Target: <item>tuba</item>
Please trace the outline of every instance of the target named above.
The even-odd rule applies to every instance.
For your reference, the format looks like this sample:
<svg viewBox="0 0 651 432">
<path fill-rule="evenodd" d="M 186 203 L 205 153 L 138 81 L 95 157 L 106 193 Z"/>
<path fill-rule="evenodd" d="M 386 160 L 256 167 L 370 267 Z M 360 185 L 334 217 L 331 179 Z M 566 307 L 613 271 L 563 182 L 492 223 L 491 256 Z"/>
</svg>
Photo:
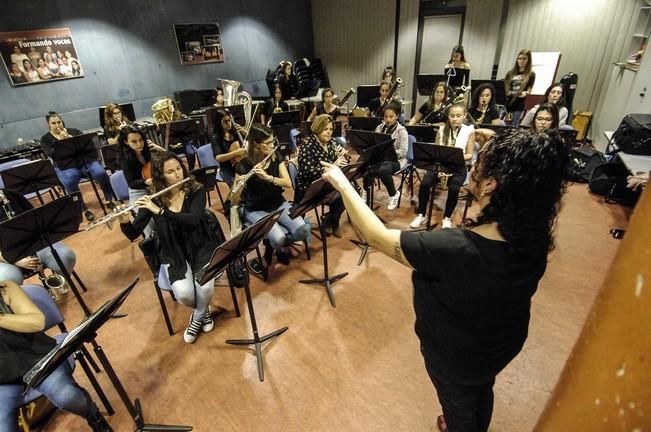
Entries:
<svg viewBox="0 0 651 432">
<path fill-rule="evenodd" d="M 245 117 L 247 125 L 251 122 L 252 108 L 252 98 L 250 94 L 244 91 L 238 92 L 241 82 L 233 80 L 221 79 L 222 87 L 224 94 L 224 102 L 225 106 L 229 106 L 239 104 L 243 104 L 244 106 Z"/>
<path fill-rule="evenodd" d="M 157 125 L 168 123 L 173 121 L 173 113 L 170 108 L 174 103 L 171 99 L 167 98 L 157 100 L 151 107 L 152 112 L 153 110 L 153 117 Z"/>
</svg>

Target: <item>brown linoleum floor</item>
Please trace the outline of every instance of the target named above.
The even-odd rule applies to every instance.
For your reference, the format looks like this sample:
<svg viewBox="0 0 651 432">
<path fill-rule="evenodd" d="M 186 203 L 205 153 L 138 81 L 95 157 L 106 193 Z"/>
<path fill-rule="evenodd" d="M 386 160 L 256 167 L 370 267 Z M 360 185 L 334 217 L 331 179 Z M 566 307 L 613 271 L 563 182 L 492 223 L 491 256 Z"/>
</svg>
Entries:
<svg viewBox="0 0 651 432">
<path fill-rule="evenodd" d="M 322 246 L 316 237 L 311 240 L 312 261 L 306 261 L 304 253 L 293 259 L 289 267 L 274 264 L 268 284 L 252 277 L 253 300 L 261 335 L 286 325 L 290 330 L 263 347 L 266 381 L 259 383 L 253 350 L 225 345 L 225 339 L 251 336 L 243 289 L 237 291 L 243 317 L 236 318 L 227 287 L 217 286 L 212 306 L 225 308 L 211 333 L 201 334 L 193 346 L 183 343 L 182 333 L 189 317 L 189 309 L 165 297 L 177 334 L 168 336 L 148 270 L 136 244 L 130 244 L 117 228 L 112 231 L 104 228 L 76 234 L 66 241 L 76 252 L 78 259 L 76 270 L 90 288 L 82 297 L 93 310 L 139 274 L 143 276 L 122 309 L 129 317 L 109 321 L 99 333 L 98 339 L 132 398 L 141 398 L 146 420 L 153 423 L 192 425 L 198 431 L 433 431 L 439 408 L 433 387 L 428 379 L 413 329 L 414 315 L 411 303 L 410 271 L 373 250 L 361 266 L 356 266 L 360 250 L 348 240 L 357 237 L 351 224 L 344 224 L 344 239 L 329 238 L 330 274 L 348 271 L 349 275 L 333 285 L 338 307 L 332 308 L 322 287 L 297 283 L 299 279 L 322 276 Z M 585 185 L 571 185 L 566 196 L 557 229 L 557 249 L 549 256 L 549 266 L 533 300 L 529 337 L 521 354 L 498 376 L 495 388 L 495 408 L 490 431 L 531 431 L 552 390 L 618 248 L 618 242 L 608 234 L 611 227 L 626 227 L 627 209 L 603 204 L 588 192 Z M 132 421 L 104 373 L 98 375 L 117 413 L 108 420 L 116 431 L 134 430 Z M 404 197 L 400 208 L 390 213 L 384 207 L 377 211 L 389 226 L 406 230 L 415 210 Z M 67 413 L 57 413 L 44 431 L 87 431 L 85 421 Z M 62 305 L 67 325 L 72 328 L 81 318 L 81 310 L 70 293 Z M 91 388 L 79 366 L 74 375 L 87 389 Z M 383 204 L 387 194 L 383 190 L 377 193 L 377 202 Z M 463 202 L 459 203 L 454 219 L 459 220 Z M 213 191 L 213 209 L 221 209 Z M 445 199 L 442 194 L 436 201 L 441 208 Z M 84 195 L 91 200 L 88 186 Z"/>
</svg>

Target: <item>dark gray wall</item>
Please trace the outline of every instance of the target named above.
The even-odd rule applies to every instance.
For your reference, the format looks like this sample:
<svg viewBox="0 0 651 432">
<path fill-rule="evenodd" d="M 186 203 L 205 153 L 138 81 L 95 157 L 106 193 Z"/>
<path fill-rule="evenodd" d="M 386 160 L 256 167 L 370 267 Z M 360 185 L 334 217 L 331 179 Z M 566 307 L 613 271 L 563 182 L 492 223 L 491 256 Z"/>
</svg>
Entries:
<svg viewBox="0 0 651 432">
<path fill-rule="evenodd" d="M 70 27 L 85 78 L 12 88 L 5 71 L 0 78 L 0 147 L 12 147 L 19 137 L 30 139 L 39 137 L 47 131 L 43 116 L 49 109 L 61 113 L 68 126 L 84 129 L 98 127 L 97 107 L 112 101 L 133 102 L 137 117 L 150 116 L 150 105 L 161 96 L 171 95 L 175 90 L 210 88 L 215 86 L 216 78 L 234 79 L 243 83 L 241 88 L 255 96 L 267 96 L 268 92 L 264 79 L 268 68 L 274 69 L 280 60 L 314 56 L 310 2 L 303 0 L 243 0 L 235 1 L 197 0 L 59 0 L 53 1 L 22 0 L 4 3 L 0 16 L 0 30 L 9 31 Z M 225 63 L 181 66 L 172 24 L 216 22 L 221 26 Z"/>
</svg>

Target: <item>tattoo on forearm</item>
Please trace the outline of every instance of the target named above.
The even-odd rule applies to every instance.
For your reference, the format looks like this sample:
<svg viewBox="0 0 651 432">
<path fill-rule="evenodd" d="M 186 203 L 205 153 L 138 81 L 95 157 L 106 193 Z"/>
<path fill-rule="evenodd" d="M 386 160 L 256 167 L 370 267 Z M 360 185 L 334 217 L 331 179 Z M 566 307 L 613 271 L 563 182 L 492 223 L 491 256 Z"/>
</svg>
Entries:
<svg viewBox="0 0 651 432">
<path fill-rule="evenodd" d="M 403 264 L 404 264 L 404 260 L 403 260 L 401 252 L 400 244 L 397 240 L 394 245 L 393 258 L 397 261 Z"/>
</svg>

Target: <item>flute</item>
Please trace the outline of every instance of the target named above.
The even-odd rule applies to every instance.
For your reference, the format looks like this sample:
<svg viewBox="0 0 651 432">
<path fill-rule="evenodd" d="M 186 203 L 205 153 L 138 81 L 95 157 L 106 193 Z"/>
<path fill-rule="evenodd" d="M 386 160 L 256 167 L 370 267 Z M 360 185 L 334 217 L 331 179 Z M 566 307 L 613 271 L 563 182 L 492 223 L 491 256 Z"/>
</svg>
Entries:
<svg viewBox="0 0 651 432">
<path fill-rule="evenodd" d="M 138 206 L 138 202 L 132 204 L 117 212 L 111 213 L 92 223 L 84 230 L 88 231 L 91 230 L 103 224 L 110 224 L 113 219 L 128 213 Z M 159 191 L 154 193 L 146 196 L 152 199 L 162 195 L 179 186 L 190 180 L 192 178 L 188 177 L 173 185 L 167 187 Z"/>
</svg>

